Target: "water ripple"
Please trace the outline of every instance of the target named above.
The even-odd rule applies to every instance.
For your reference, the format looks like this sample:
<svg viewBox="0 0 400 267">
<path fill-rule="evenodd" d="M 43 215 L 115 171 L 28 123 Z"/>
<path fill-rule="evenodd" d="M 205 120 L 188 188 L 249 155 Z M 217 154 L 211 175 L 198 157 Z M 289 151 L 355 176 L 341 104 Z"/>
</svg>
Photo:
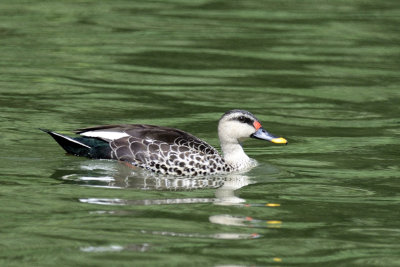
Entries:
<svg viewBox="0 0 400 267">
<path fill-rule="evenodd" d="M 132 205 L 134 206 L 141 205 L 145 206 L 150 205 L 167 205 L 184 204 L 207 203 L 211 203 L 215 202 L 215 198 L 188 198 L 166 199 L 151 199 L 129 200 L 119 199 L 115 198 L 111 199 L 107 198 L 82 198 L 78 200 L 83 203 L 102 205 L 117 206 Z"/>
<path fill-rule="evenodd" d="M 151 246 L 146 243 L 142 243 L 144 244 L 132 244 L 125 246 L 118 245 L 100 246 L 93 246 L 83 247 L 79 250 L 83 252 L 94 253 L 117 252 L 126 251 L 130 251 L 145 252 L 149 250 Z"/>
<path fill-rule="evenodd" d="M 209 234 L 187 233 L 170 232 L 164 231 L 148 231 L 142 230 L 141 233 L 148 234 L 166 236 L 179 237 L 198 238 L 202 238 L 223 239 L 229 240 L 250 239 L 256 239 L 261 237 L 262 236 L 256 233 L 247 234 L 233 233 L 221 233 Z"/>
</svg>

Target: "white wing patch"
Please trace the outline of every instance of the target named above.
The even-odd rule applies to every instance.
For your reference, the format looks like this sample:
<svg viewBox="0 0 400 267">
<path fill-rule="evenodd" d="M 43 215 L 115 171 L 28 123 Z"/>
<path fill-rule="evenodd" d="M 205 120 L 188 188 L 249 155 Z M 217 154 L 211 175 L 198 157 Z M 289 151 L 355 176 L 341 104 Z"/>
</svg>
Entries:
<svg viewBox="0 0 400 267">
<path fill-rule="evenodd" d="M 95 137 L 110 141 L 118 139 L 129 136 L 127 133 L 123 132 L 105 131 L 89 131 L 87 132 L 82 133 L 79 135 L 90 137 Z"/>
</svg>

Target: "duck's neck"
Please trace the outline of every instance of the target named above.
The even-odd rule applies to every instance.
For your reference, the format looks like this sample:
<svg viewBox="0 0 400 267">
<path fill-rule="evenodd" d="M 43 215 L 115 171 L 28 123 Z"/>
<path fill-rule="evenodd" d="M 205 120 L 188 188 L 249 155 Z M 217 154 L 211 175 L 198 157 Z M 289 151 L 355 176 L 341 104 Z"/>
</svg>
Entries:
<svg viewBox="0 0 400 267">
<path fill-rule="evenodd" d="M 234 142 L 224 142 L 224 140 L 221 140 L 221 148 L 225 162 L 237 170 L 243 170 L 251 167 L 255 165 L 255 161 L 249 158 L 245 153 L 241 145 L 238 141 Z"/>
</svg>

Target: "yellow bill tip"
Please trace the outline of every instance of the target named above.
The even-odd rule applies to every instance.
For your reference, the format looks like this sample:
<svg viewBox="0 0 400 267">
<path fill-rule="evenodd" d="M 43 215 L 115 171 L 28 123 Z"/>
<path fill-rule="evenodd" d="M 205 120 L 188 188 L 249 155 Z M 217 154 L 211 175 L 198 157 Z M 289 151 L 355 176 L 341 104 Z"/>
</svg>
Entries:
<svg viewBox="0 0 400 267">
<path fill-rule="evenodd" d="M 286 144 L 288 143 L 286 139 L 281 137 L 277 138 L 275 138 L 271 140 L 272 143 L 281 144 Z"/>
</svg>

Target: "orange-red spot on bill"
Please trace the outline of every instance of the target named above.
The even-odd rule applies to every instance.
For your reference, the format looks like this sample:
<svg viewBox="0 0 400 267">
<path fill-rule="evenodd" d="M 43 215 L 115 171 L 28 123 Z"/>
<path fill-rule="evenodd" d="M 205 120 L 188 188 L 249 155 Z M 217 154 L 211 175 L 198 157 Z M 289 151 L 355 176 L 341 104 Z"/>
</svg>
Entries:
<svg viewBox="0 0 400 267">
<path fill-rule="evenodd" d="M 257 130 L 262 127 L 260 123 L 258 121 L 254 121 L 253 125 L 255 128 Z"/>
</svg>

